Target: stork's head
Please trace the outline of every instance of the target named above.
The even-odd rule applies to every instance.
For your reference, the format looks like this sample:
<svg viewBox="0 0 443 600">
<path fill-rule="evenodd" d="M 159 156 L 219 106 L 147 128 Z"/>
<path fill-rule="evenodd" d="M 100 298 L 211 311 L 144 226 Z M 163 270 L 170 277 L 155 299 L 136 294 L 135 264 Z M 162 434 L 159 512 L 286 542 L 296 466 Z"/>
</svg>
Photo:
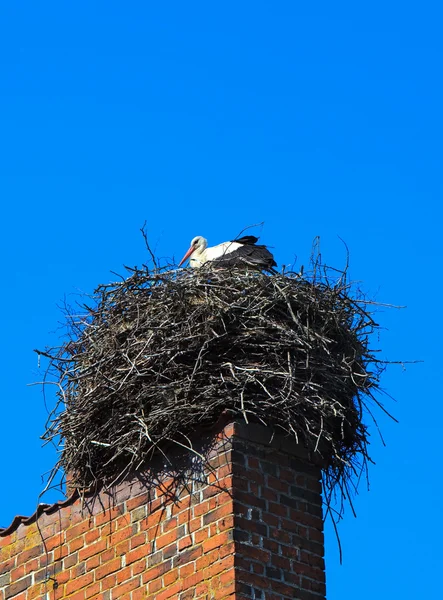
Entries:
<svg viewBox="0 0 443 600">
<path fill-rule="evenodd" d="M 204 237 L 200 236 L 195 236 L 192 240 L 189 248 L 185 255 L 180 262 L 178 266 L 180 266 L 193 254 L 198 256 L 203 253 L 207 246 L 207 241 Z"/>
</svg>

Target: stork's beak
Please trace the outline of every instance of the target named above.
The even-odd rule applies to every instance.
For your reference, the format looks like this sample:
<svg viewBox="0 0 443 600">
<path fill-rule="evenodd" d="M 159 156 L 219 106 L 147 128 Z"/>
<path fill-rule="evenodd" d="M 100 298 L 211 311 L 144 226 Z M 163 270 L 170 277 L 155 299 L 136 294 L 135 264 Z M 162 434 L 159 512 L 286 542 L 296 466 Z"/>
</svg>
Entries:
<svg viewBox="0 0 443 600">
<path fill-rule="evenodd" d="M 187 252 L 180 262 L 178 266 L 180 267 L 191 255 L 194 251 L 195 249 L 192 245 Z"/>
</svg>

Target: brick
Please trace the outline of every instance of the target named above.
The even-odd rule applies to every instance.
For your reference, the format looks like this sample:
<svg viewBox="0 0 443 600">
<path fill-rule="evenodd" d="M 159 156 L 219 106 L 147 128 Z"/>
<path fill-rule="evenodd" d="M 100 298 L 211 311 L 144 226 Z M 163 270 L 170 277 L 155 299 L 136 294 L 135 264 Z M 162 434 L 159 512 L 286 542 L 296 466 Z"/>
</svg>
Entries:
<svg viewBox="0 0 443 600">
<path fill-rule="evenodd" d="M 322 499 L 320 494 L 313 491 L 307 490 L 299 486 L 291 486 L 290 489 L 292 497 L 299 498 L 305 500 L 309 503 L 315 505 L 322 506 Z"/>
<path fill-rule="evenodd" d="M 86 532 L 84 537 L 86 544 L 90 544 L 96 540 L 100 537 L 100 532 L 98 528 L 94 529 Z"/>
<path fill-rule="evenodd" d="M 146 570 L 146 558 L 143 558 L 137 562 L 132 564 L 131 571 L 133 576 L 140 574 Z"/>
<path fill-rule="evenodd" d="M 81 562 L 76 565 L 76 566 L 72 568 L 71 572 L 71 576 L 74 578 L 78 577 L 86 573 L 86 564 L 85 562 Z"/>
<path fill-rule="evenodd" d="M 38 598 L 40 599 L 44 597 L 45 592 L 45 588 L 43 585 L 39 584 L 40 585 L 35 585 L 28 590 L 27 589 L 26 596 L 26 600 L 35 600 Z"/>
<path fill-rule="evenodd" d="M 141 506 L 131 512 L 131 523 L 134 523 L 142 520 L 146 518 L 147 512 L 147 507 L 145 506 Z"/>
<path fill-rule="evenodd" d="M 188 508 L 186 508 L 186 509 L 178 513 L 177 517 L 178 521 L 178 525 L 188 524 L 191 519 L 191 517 L 192 511 Z"/>
<path fill-rule="evenodd" d="M 273 528 L 277 528 L 281 527 L 282 529 L 286 529 L 284 522 L 284 518 L 279 516 L 274 515 L 267 512 L 262 513 L 262 519 L 261 519 L 266 525 L 272 529 Z M 292 526 L 292 521 L 290 523 Z"/>
<path fill-rule="evenodd" d="M 164 562 L 149 569 L 144 572 L 142 578 L 143 584 L 148 582 L 156 579 L 160 577 L 171 569 L 172 565 L 172 560 L 167 560 L 169 561 Z"/>
<path fill-rule="evenodd" d="M 110 538 L 112 544 L 115 545 L 124 540 L 131 538 L 133 534 L 131 525 L 126 527 L 112 534 Z"/>
<path fill-rule="evenodd" d="M 78 553 L 76 552 L 72 554 L 63 559 L 63 567 L 64 569 L 68 569 L 74 565 L 78 562 Z"/>
<path fill-rule="evenodd" d="M 85 590 L 80 590 L 69 597 L 69 600 L 84 600 L 85 598 Z"/>
<path fill-rule="evenodd" d="M 248 520 L 244 518 L 236 517 L 236 526 L 246 531 L 255 533 L 265 538 L 268 534 L 268 527 L 263 523 L 255 522 L 251 520 Z"/>
<path fill-rule="evenodd" d="M 214 485 L 209 485 L 202 490 L 201 497 L 204 499 L 208 499 L 213 497 L 217 494 L 221 492 L 218 486 Z"/>
<path fill-rule="evenodd" d="M 8 586 L 4 589 L 4 596 L 5 600 L 7 600 L 12 597 L 29 588 L 32 582 L 32 576 L 27 576 L 12 584 Z"/>
<path fill-rule="evenodd" d="M 12 570 L 10 576 L 11 574 L 11 579 L 12 581 L 16 581 L 21 578 L 24 577 L 25 573 L 25 565 L 20 565 L 20 566 Z"/>
<path fill-rule="evenodd" d="M 154 553 L 147 556 L 147 560 L 148 566 L 149 568 L 158 564 L 162 562 L 163 556 L 162 550 L 158 552 Z"/>
<path fill-rule="evenodd" d="M 125 581 L 131 579 L 132 575 L 132 565 L 129 566 L 120 568 L 116 574 L 117 585 L 118 584 L 120 584 Z"/>
<path fill-rule="evenodd" d="M 196 531 L 202 527 L 202 521 L 201 517 L 199 517 L 192 519 L 189 523 L 189 532 L 191 533 L 195 531 Z"/>
<path fill-rule="evenodd" d="M 144 586 L 140 588 L 136 588 L 133 592 L 132 590 L 132 595 L 131 600 L 147 600 L 147 591 L 145 587 Z"/>
<path fill-rule="evenodd" d="M 209 537 L 209 527 L 207 527 L 199 530 L 195 532 L 194 537 L 195 543 L 198 544 L 205 540 Z"/>
<path fill-rule="evenodd" d="M 267 510 L 271 513 L 278 516 L 287 517 L 289 513 L 289 507 L 286 506 L 277 502 L 270 502 L 269 500 Z"/>
<path fill-rule="evenodd" d="M 43 543 L 23 551 L 17 557 L 17 564 L 25 563 L 32 559 L 37 557 L 41 555 L 44 551 Z"/>
<path fill-rule="evenodd" d="M 284 572 L 283 576 L 284 578 L 285 583 L 292 585 L 295 587 L 300 587 L 301 579 L 300 575 L 292 573 L 293 572 Z"/>
<path fill-rule="evenodd" d="M 158 537 L 156 540 L 156 547 L 158 550 L 176 541 L 177 539 L 177 534 L 176 530 L 174 530 Z"/>
<path fill-rule="evenodd" d="M 129 539 L 120 543 L 115 546 L 115 552 L 116 556 L 120 556 L 128 553 L 130 548 L 130 544 Z"/>
<path fill-rule="evenodd" d="M 322 530 L 322 519 L 309 515 L 305 513 L 295 511 L 291 511 L 291 519 L 303 525 L 307 525 L 305 532 L 309 527 L 316 528 L 320 531 Z M 307 533 L 303 532 L 303 536 L 307 538 Z M 298 535 L 302 535 L 301 529 Z"/>
<path fill-rule="evenodd" d="M 195 588 L 192 588 L 180 593 L 179 600 L 193 600 L 195 597 Z"/>
<path fill-rule="evenodd" d="M 264 460 L 260 460 L 260 470 L 265 473 L 274 477 L 275 478 L 277 478 L 279 474 L 279 465 L 273 462 L 268 461 Z"/>
<path fill-rule="evenodd" d="M 92 556 L 105 550 L 107 543 L 106 539 L 104 540 L 100 540 L 80 550 L 78 555 L 80 562 Z"/>
<path fill-rule="evenodd" d="M 272 538 L 276 540 L 281 544 L 290 545 L 292 537 L 290 533 L 282 529 L 274 528 L 272 528 L 270 532 Z"/>
<path fill-rule="evenodd" d="M 141 582 L 141 578 L 138 576 L 123 584 L 112 590 L 112 599 L 114 600 L 135 589 L 140 586 Z"/>
<path fill-rule="evenodd" d="M 325 576 L 321 569 L 304 564 L 300 563 L 295 563 L 293 567 L 294 572 L 301 575 L 305 577 L 309 577 L 311 579 L 319 581 L 323 581 Z M 311 588 L 306 588 L 309 589 Z"/>
<path fill-rule="evenodd" d="M 194 561 L 202 555 L 203 551 L 203 547 L 201 545 L 189 549 L 179 553 L 174 557 L 173 562 L 174 567 L 177 566 L 186 564 L 186 563 Z"/>
<path fill-rule="evenodd" d="M 178 552 L 178 547 L 177 543 L 174 543 L 169 546 L 164 548 L 163 549 L 163 558 L 164 560 L 176 556 Z"/>
<path fill-rule="evenodd" d="M 204 553 L 196 562 L 196 570 L 198 571 L 202 570 L 207 569 L 210 565 L 219 560 L 220 549 L 216 548 L 210 552 Z"/>
<path fill-rule="evenodd" d="M 225 572 L 220 575 L 220 582 L 223 587 L 224 587 L 234 582 L 235 578 L 235 570 L 233 565 L 232 567 L 228 567 L 228 568 Z"/>
<path fill-rule="evenodd" d="M 162 533 L 165 533 L 172 530 L 176 528 L 178 524 L 178 520 L 177 517 L 173 517 L 163 522 L 162 529 Z"/>
<path fill-rule="evenodd" d="M 276 502 L 278 501 L 279 494 L 275 491 L 274 491 L 267 487 L 263 487 L 261 491 L 261 495 L 264 499 Z"/>
<path fill-rule="evenodd" d="M 46 550 L 49 551 L 53 550 L 58 547 L 62 546 L 64 542 L 63 539 L 64 535 L 57 534 L 47 539 L 45 539 L 45 542 Z"/>
<path fill-rule="evenodd" d="M 70 571 L 60 571 L 62 572 L 56 574 L 56 577 L 58 588 L 69 581 L 70 581 L 71 577 Z"/>
<path fill-rule="evenodd" d="M 308 533 L 308 537 L 309 539 L 322 545 L 324 544 L 324 536 L 323 532 L 318 530 L 318 529 L 313 528 L 309 528 Z"/>
<path fill-rule="evenodd" d="M 271 579 L 276 579 L 281 580 L 282 578 L 282 573 L 281 569 L 276 568 L 267 566 L 265 569 L 265 576 Z"/>
<path fill-rule="evenodd" d="M 228 529 L 232 529 L 233 528 L 235 524 L 234 515 L 232 514 L 227 514 L 229 515 L 221 519 L 217 522 L 217 532 L 219 533 Z"/>
<path fill-rule="evenodd" d="M 38 583 L 42 582 L 47 578 L 49 571 L 45 567 L 39 570 L 34 573 L 34 583 Z"/>
<path fill-rule="evenodd" d="M 155 598 L 155 600 L 166 600 L 170 598 L 176 598 L 178 593 L 182 590 L 183 586 L 187 584 L 184 582 L 179 581 L 161 592 L 158 592 Z"/>
<path fill-rule="evenodd" d="M 314 592 L 324 595 L 326 594 L 326 586 L 324 581 L 316 580 L 315 581 L 311 581 L 311 590 Z"/>
<path fill-rule="evenodd" d="M 131 526 L 131 518 L 130 520 L 131 515 L 127 513 L 124 513 L 118 517 L 111 522 L 111 527 L 114 523 L 115 524 L 114 531 L 118 531 L 128 526 Z"/>
<path fill-rule="evenodd" d="M 99 567 L 95 571 L 95 580 L 99 580 L 110 575 L 120 569 L 121 565 L 121 556 L 110 561 Z"/>
<path fill-rule="evenodd" d="M 250 469 L 245 469 L 237 467 L 234 470 L 235 475 L 234 480 L 234 486 L 237 490 L 237 479 L 240 477 L 247 480 L 250 483 L 255 483 L 261 486 L 265 485 L 265 477 L 263 473 Z"/>
<path fill-rule="evenodd" d="M 245 583 L 251 586 L 262 588 L 262 589 L 266 589 L 270 587 L 270 583 L 269 579 L 263 576 L 260 576 L 256 574 L 250 573 L 244 571 L 240 571 L 237 578 L 239 583 Z"/>
<path fill-rule="evenodd" d="M 179 575 L 178 573 L 178 569 L 173 569 L 166 573 L 165 574 L 163 578 L 164 586 L 167 587 L 171 585 L 177 580 Z"/>
<path fill-rule="evenodd" d="M 113 574 L 101 580 L 101 582 L 100 587 L 102 592 L 111 589 L 115 587 L 116 583 L 116 576 L 117 575 Z"/>
<path fill-rule="evenodd" d="M 13 567 L 15 566 L 16 562 L 16 557 L 14 557 L 7 560 L 0 562 L 0 574 L 6 573 L 10 572 Z"/>
<path fill-rule="evenodd" d="M 280 469 L 280 471 L 279 475 L 280 479 L 288 482 L 289 483 L 293 483 L 295 480 L 295 474 L 293 470 L 289 469 Z"/>
<path fill-rule="evenodd" d="M 191 538 L 190 534 L 179 540 L 178 547 L 179 552 L 193 545 L 192 536 Z"/>
<path fill-rule="evenodd" d="M 15 596 L 14 600 L 26 600 L 27 596 L 27 593 L 20 593 L 19 595 Z"/>
<path fill-rule="evenodd" d="M 101 555 L 97 554 L 86 560 L 85 564 L 86 570 L 87 571 L 93 570 L 94 569 L 100 565 L 100 561 Z"/>
<path fill-rule="evenodd" d="M 89 520 L 85 520 L 67 529 L 65 536 L 67 542 L 68 542 L 80 536 L 89 531 L 90 531 L 91 527 Z"/>
<path fill-rule="evenodd" d="M 151 493 L 147 492 L 131 498 L 129 498 L 126 502 L 126 509 L 131 512 L 134 509 L 142 506 L 146 506 L 149 504 L 150 498 L 150 494 Z"/>
<path fill-rule="evenodd" d="M 141 559 L 146 557 L 149 552 L 149 550 L 147 546 L 141 546 L 127 553 L 126 558 L 126 564 L 128 565 Z"/>
<path fill-rule="evenodd" d="M 209 590 L 209 583 L 205 581 L 197 585 L 195 589 L 196 597 L 199 598 L 206 598 L 208 594 Z"/>
<path fill-rule="evenodd" d="M 300 505 L 299 501 L 295 498 L 284 494 L 280 494 L 280 503 L 288 507 L 296 509 L 300 509 Z"/>
<path fill-rule="evenodd" d="M 164 517 L 164 512 L 160 510 L 157 510 L 157 511 L 150 513 L 142 523 L 140 523 L 140 527 L 143 529 L 150 529 L 159 525 Z"/>
<path fill-rule="evenodd" d="M 155 580 L 150 582 L 149 582 L 148 586 L 149 594 L 154 595 L 152 594 L 156 594 L 159 590 L 161 590 L 163 586 L 161 580 Z"/>
<path fill-rule="evenodd" d="M 85 598 L 88 599 L 94 596 L 95 596 L 99 595 L 100 589 L 100 582 L 96 582 L 89 586 L 85 589 Z"/>
<path fill-rule="evenodd" d="M 231 530 L 225 531 L 213 537 L 208 539 L 202 543 L 203 552 L 208 552 L 212 549 L 219 547 L 232 541 L 232 537 Z"/>
<path fill-rule="evenodd" d="M 233 506 L 232 502 L 229 502 L 208 513 L 203 515 L 203 525 L 207 525 L 230 515 L 233 511 Z"/>
<path fill-rule="evenodd" d="M 131 550 L 141 545 L 146 543 L 146 533 L 139 533 L 131 538 L 130 543 Z"/>
<path fill-rule="evenodd" d="M 264 549 L 244 544 L 237 544 L 236 549 L 240 556 L 248 557 L 250 559 L 258 561 L 262 563 L 269 563 L 272 555 L 272 553 Z"/>
<path fill-rule="evenodd" d="M 236 545 L 234 541 L 231 542 L 220 547 L 219 554 L 219 558 L 221 559 L 228 555 L 233 554 L 236 552 Z"/>
<path fill-rule="evenodd" d="M 88 585 L 93 582 L 94 578 L 94 573 L 86 573 L 86 574 L 76 578 L 67 583 L 65 588 L 66 590 L 66 595 L 70 595 L 80 590 Z"/>
<path fill-rule="evenodd" d="M 204 576 L 201 572 L 194 575 L 203 578 L 211 578 L 220 573 L 224 571 L 232 566 L 232 556 L 228 556 L 223 559 L 218 561 L 213 564 L 205 571 Z M 202 581 L 199 578 L 198 581 Z"/>
<path fill-rule="evenodd" d="M 273 554 L 270 561 L 273 567 L 280 569 L 281 571 L 285 571 L 289 572 L 291 569 L 291 560 L 286 556 L 290 553 L 286 552 L 286 547 L 283 551 L 285 555 L 277 555 Z M 296 551 L 296 555 L 298 554 Z"/>
<path fill-rule="evenodd" d="M 111 560 L 115 557 L 115 549 L 116 548 L 112 547 L 108 549 L 103 551 L 100 555 L 100 564 L 103 564 Z"/>
<path fill-rule="evenodd" d="M 68 549 L 68 545 L 66 544 L 62 544 L 61 546 L 57 546 L 53 551 L 53 561 L 60 561 L 69 554 Z"/>
<path fill-rule="evenodd" d="M 95 527 L 106 524 L 110 522 L 114 519 L 123 514 L 124 510 L 123 504 L 119 504 L 119 505 L 111 507 L 100 513 L 95 516 Z"/>
<path fill-rule="evenodd" d="M 210 506 L 209 499 L 208 501 L 202 502 L 201 502 L 193 507 L 192 512 L 193 517 L 199 517 L 205 514 L 210 511 Z"/>
<path fill-rule="evenodd" d="M 260 467 L 260 462 L 256 456 L 248 456 L 246 457 L 247 463 L 249 468 L 252 469 L 258 470 Z"/>
<path fill-rule="evenodd" d="M 183 579 L 192 575 L 196 571 L 196 567 L 195 564 L 191 563 L 190 564 L 188 563 L 180 568 L 179 571 L 179 575 L 181 579 Z"/>
<path fill-rule="evenodd" d="M 85 544 L 83 535 L 74 539 L 69 543 L 68 548 L 69 554 L 71 554 L 84 547 Z"/>
</svg>

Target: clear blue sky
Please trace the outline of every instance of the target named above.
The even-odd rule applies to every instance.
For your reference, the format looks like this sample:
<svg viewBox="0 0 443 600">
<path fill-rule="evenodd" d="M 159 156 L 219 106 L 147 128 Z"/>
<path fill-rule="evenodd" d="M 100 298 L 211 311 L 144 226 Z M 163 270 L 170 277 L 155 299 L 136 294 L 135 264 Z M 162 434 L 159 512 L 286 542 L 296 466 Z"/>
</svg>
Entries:
<svg viewBox="0 0 443 600">
<path fill-rule="evenodd" d="M 400 425 L 379 418 L 388 445 L 384 449 L 373 429 L 371 492 L 362 489 L 355 501 L 357 520 L 349 510 L 340 528 L 345 563 L 340 567 L 333 529 L 327 528 L 328 600 L 435 598 L 441 551 L 441 425 L 443 418 L 441 396 L 440 287 L 442 195 L 442 10 L 439 2 L 207 2 L 34 2 L 17 0 L 0 5 L 0 190 L 2 205 L 1 267 L 2 373 L 0 525 L 7 525 L 15 514 L 32 514 L 42 485 L 39 477 L 55 463 L 54 451 L 40 446 L 46 415 L 40 388 L 26 385 L 42 378 L 33 349 L 58 343 L 61 302 L 114 278 L 110 271 L 123 272 L 122 264 L 139 265 L 148 259 L 139 228 L 147 219 L 149 238 L 160 256 L 182 257 L 193 235 L 202 234 L 213 244 L 232 238 L 246 225 L 264 221 L 260 239 L 273 247 L 278 264 L 306 263 L 314 236 L 321 235 L 324 260 L 340 268 L 346 259 L 339 235 L 347 242 L 351 255 L 351 275 L 378 301 L 408 306 L 403 311 L 381 311 L 377 316 L 384 328 L 377 341 L 385 359 L 424 360 L 424 364 L 388 368 L 382 383 L 397 402 L 386 398 L 387 407 L 400 419 Z"/>
</svg>

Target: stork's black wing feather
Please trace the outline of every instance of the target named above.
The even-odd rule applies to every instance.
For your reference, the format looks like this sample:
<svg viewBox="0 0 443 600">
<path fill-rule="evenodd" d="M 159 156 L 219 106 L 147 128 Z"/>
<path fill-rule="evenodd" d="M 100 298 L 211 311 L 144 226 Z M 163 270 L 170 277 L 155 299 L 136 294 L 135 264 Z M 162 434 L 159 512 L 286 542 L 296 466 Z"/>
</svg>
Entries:
<svg viewBox="0 0 443 600">
<path fill-rule="evenodd" d="M 231 240 L 231 242 L 235 242 L 246 245 L 252 245 L 256 244 L 259 238 L 258 238 L 254 236 L 243 236 L 243 237 L 233 240 Z"/>
<path fill-rule="evenodd" d="M 270 251 L 263 245 L 244 244 L 235 250 L 224 255 L 212 261 L 211 264 L 226 267 L 237 267 L 248 266 L 256 268 L 269 270 L 276 265 L 274 258 Z M 249 238 L 254 236 L 245 236 Z"/>
</svg>

